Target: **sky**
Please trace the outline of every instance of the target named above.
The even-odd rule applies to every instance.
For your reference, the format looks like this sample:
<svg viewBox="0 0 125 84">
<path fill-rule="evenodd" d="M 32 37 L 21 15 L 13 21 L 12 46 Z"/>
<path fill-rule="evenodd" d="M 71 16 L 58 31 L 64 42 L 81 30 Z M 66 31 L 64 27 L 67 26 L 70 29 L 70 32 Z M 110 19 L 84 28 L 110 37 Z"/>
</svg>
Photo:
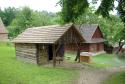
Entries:
<svg viewBox="0 0 125 84">
<path fill-rule="evenodd" d="M 57 7 L 56 4 L 59 0 L 0 0 L 0 5 L 1 9 L 3 9 L 9 7 L 13 7 L 17 8 L 27 6 L 31 8 L 32 9 L 36 10 L 41 11 L 45 10 L 49 12 L 56 12 L 61 11 L 61 7 L 58 5 Z"/>
<path fill-rule="evenodd" d="M 44 10 L 50 12 L 57 12 L 61 11 L 61 7 L 58 5 L 57 7 L 56 3 L 60 0 L 0 0 L 0 8 L 3 9 L 9 7 L 13 7 L 18 8 L 22 7 L 27 6 L 34 10 L 43 11 Z M 99 3 L 100 0 L 96 0 L 94 1 L 98 1 L 96 5 L 95 6 L 96 10 L 100 4 L 100 1 Z M 111 12 L 111 14 L 115 14 L 118 12 L 114 10 L 114 11 Z M 93 0 L 88 0 L 90 2 Z"/>
</svg>

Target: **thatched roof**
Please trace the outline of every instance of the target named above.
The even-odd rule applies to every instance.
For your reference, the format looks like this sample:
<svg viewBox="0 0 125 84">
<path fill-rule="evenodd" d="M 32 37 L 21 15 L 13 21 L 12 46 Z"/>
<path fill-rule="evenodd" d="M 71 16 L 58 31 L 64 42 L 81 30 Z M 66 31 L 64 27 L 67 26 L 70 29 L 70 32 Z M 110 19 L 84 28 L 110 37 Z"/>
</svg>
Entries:
<svg viewBox="0 0 125 84">
<path fill-rule="evenodd" d="M 76 26 L 79 31 L 79 33 L 80 31 L 82 35 L 85 40 L 86 43 L 93 43 L 104 42 L 104 39 L 102 38 L 95 38 L 93 39 L 92 37 L 94 34 L 97 28 L 99 28 L 99 25 L 97 24 L 83 24 L 81 25 L 76 25 Z"/>
<path fill-rule="evenodd" d="M 54 43 L 59 39 L 60 39 L 63 34 L 67 31 L 69 31 L 67 30 L 73 26 L 74 25 L 70 24 L 68 25 L 63 26 L 57 25 L 46 26 L 38 27 L 30 28 L 26 29 L 23 33 L 17 36 L 18 37 L 14 39 L 13 42 L 18 43 Z M 79 32 L 79 35 L 81 35 L 81 38 L 82 36 Z M 76 30 L 77 32 L 77 29 Z"/>
<path fill-rule="evenodd" d="M 1 17 L 0 19 L 0 34 L 3 33 L 1 34 L 5 33 L 8 33 L 3 23 Z"/>
</svg>

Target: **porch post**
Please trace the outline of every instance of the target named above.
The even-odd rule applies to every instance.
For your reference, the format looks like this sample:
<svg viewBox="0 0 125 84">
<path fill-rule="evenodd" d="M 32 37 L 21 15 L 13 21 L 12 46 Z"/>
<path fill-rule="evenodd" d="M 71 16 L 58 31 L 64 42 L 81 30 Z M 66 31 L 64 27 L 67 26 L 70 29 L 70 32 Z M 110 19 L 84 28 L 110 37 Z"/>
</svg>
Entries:
<svg viewBox="0 0 125 84">
<path fill-rule="evenodd" d="M 78 60 L 79 63 L 80 61 L 80 44 L 76 43 L 77 47 L 77 55 L 75 59 L 76 62 Z"/>
<path fill-rule="evenodd" d="M 39 64 L 39 44 L 36 44 L 36 58 L 37 60 L 36 59 L 38 66 Z"/>
<path fill-rule="evenodd" d="M 78 46 L 79 46 L 78 51 L 78 55 L 79 59 L 78 62 L 80 62 L 80 56 L 81 48 L 80 50 L 81 46 L 81 42 Z"/>
<path fill-rule="evenodd" d="M 53 67 L 57 66 L 56 65 L 56 55 L 55 48 L 55 44 L 53 44 Z"/>
</svg>

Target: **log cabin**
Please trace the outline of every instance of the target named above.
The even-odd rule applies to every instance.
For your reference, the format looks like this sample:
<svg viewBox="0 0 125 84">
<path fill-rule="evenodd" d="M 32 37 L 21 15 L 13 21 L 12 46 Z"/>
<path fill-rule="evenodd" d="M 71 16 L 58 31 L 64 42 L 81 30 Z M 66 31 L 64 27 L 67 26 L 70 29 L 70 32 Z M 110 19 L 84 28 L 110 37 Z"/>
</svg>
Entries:
<svg viewBox="0 0 125 84">
<path fill-rule="evenodd" d="M 28 62 L 35 63 L 39 65 L 45 64 L 52 60 L 53 62 L 53 66 L 57 65 L 56 64 L 56 61 L 58 57 L 62 57 L 63 59 L 65 50 L 65 45 L 70 45 L 71 43 L 78 44 L 82 42 L 84 42 L 84 40 L 81 34 L 80 33 L 73 24 L 69 24 L 64 26 L 56 25 L 49 26 L 35 27 L 26 29 L 25 31 L 16 37 L 13 41 L 15 44 L 16 54 L 16 58 L 20 60 L 24 60 Z"/>
<path fill-rule="evenodd" d="M 3 23 L 1 17 L 0 20 L 0 41 L 7 41 L 8 39 L 8 33 Z"/>
<path fill-rule="evenodd" d="M 81 46 L 81 51 L 86 52 L 97 52 L 104 51 L 104 39 L 103 34 L 101 30 L 99 25 L 97 24 L 82 24 L 84 25 L 79 26 L 81 25 L 77 26 L 77 28 L 81 33 L 83 37 L 85 40 L 86 41 L 82 43 Z"/>
<path fill-rule="evenodd" d="M 85 41 L 81 43 L 81 47 L 80 45 L 81 52 L 91 52 L 96 53 L 104 51 L 104 39 L 103 34 L 101 30 L 99 25 L 97 24 L 84 24 L 80 25 L 75 25 L 78 30 L 81 34 L 85 40 Z M 70 46 L 67 45 L 66 50 L 72 51 L 76 51 L 77 48 L 74 48 L 77 46 L 73 44 L 68 45 Z"/>
</svg>

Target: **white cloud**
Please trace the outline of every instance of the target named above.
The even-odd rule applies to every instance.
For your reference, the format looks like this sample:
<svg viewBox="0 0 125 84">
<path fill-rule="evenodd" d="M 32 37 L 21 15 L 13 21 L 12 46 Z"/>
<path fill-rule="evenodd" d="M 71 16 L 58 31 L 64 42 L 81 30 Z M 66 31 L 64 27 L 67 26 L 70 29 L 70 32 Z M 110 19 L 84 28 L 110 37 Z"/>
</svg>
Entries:
<svg viewBox="0 0 125 84">
<path fill-rule="evenodd" d="M 44 10 L 48 11 L 49 12 L 57 12 L 61 10 L 61 7 L 58 5 L 57 7 L 56 4 L 59 0 L 0 0 L 0 7 L 3 9 L 7 7 L 13 7 L 20 8 L 18 7 L 28 6 L 32 9 L 41 11 Z"/>
</svg>

